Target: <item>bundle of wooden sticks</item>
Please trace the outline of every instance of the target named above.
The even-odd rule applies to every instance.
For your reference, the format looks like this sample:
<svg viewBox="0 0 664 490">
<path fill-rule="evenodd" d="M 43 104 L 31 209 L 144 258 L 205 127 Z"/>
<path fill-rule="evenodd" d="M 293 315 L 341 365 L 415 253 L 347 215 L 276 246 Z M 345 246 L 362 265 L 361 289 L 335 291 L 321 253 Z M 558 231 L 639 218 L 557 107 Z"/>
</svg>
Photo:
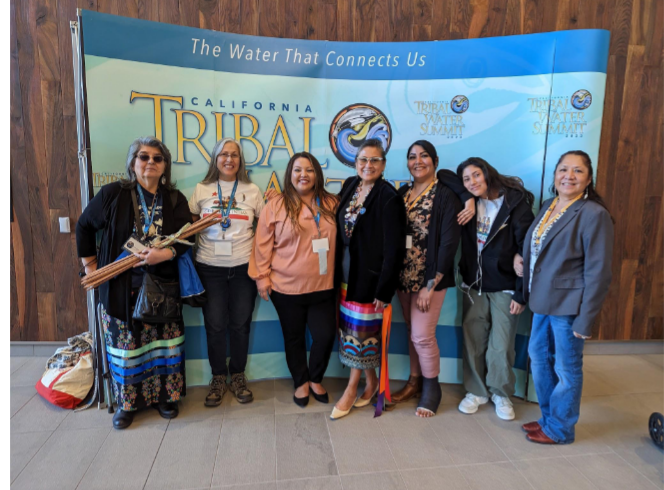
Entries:
<svg viewBox="0 0 664 490">
<path fill-rule="evenodd" d="M 91 290 L 135 266 L 142 260 L 134 255 L 130 255 L 105 266 L 83 277 L 81 283 L 86 290 Z M 193 235 L 213 225 L 218 224 L 221 218 L 221 213 L 218 211 L 199 220 L 192 224 L 187 225 L 174 235 L 176 239 L 184 239 Z M 169 246 L 173 243 L 173 236 L 167 236 L 152 244 L 153 247 L 162 248 Z"/>
</svg>

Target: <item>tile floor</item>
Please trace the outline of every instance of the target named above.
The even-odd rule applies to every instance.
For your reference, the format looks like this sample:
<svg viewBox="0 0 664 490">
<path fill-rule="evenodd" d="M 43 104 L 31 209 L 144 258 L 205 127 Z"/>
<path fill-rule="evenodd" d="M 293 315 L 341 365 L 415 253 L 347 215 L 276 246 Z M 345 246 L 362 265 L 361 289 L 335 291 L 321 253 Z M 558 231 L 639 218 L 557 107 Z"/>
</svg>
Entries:
<svg viewBox="0 0 664 490">
<path fill-rule="evenodd" d="M 634 490 L 664 488 L 664 452 L 655 447 L 648 436 L 647 423 L 652 411 L 664 412 L 664 355 L 586 356 L 584 393 L 576 442 L 568 446 L 545 447 L 526 442 L 520 424 L 538 418 L 538 406 L 515 399 L 517 420 L 509 423 L 498 419 L 489 404 L 472 416 L 462 414 L 455 407 L 464 394 L 460 385 L 444 385 L 443 403 L 437 416 L 427 420 L 414 417 L 415 403 L 406 403 L 374 420 L 371 408 L 358 409 L 339 422 L 328 419 L 332 405 L 322 405 L 312 400 L 305 410 L 292 403 L 291 381 L 281 379 L 253 382 L 255 402 L 243 407 L 228 395 L 221 406 L 212 410 L 203 406 L 206 388 L 192 388 L 182 404 L 179 417 L 167 422 L 154 410 L 138 414 L 132 427 L 124 431 L 111 430 L 111 414 L 94 409 L 77 413 L 53 407 L 37 396 L 33 386 L 43 370 L 45 358 L 11 357 L 11 479 L 13 489 L 205 489 L 216 488 L 254 490 L 455 489 L 557 489 L 597 489 Z M 344 389 L 344 379 L 330 379 L 325 383 L 334 401 Z"/>
</svg>

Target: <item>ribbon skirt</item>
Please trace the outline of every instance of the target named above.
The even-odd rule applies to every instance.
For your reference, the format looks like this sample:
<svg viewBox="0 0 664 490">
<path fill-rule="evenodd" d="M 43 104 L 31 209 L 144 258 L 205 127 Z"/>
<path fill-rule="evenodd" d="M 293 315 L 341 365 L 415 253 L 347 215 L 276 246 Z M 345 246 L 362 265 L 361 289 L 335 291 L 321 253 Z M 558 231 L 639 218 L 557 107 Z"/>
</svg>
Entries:
<svg viewBox="0 0 664 490">
<path fill-rule="evenodd" d="M 338 326 L 339 344 L 339 354 L 341 363 L 349 367 L 362 370 L 380 368 L 380 385 L 378 401 L 376 408 L 376 417 L 382 413 L 385 398 L 391 402 L 389 387 L 389 377 L 387 361 L 387 349 L 389 344 L 392 310 L 391 304 L 383 309 L 376 309 L 372 303 L 359 303 L 346 300 L 347 285 L 342 283 L 340 291 L 339 322 Z"/>
<path fill-rule="evenodd" d="M 109 367 L 112 377 L 113 390 L 119 409 L 126 411 L 135 411 L 157 403 L 176 402 L 186 394 L 184 329 L 182 321 L 170 323 L 149 324 L 134 320 L 124 322 L 109 315 L 102 306 L 101 311 L 101 322 L 103 327 Z"/>
</svg>

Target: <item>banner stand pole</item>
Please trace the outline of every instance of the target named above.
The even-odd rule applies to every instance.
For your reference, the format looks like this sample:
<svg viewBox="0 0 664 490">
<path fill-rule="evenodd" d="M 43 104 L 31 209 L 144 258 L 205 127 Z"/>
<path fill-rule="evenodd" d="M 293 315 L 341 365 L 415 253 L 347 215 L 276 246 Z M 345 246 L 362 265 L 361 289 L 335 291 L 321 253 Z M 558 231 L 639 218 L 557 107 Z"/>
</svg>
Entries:
<svg viewBox="0 0 664 490">
<path fill-rule="evenodd" d="M 74 84 L 77 130 L 77 143 L 81 200 L 81 212 L 88 206 L 90 195 L 90 186 L 88 169 L 87 140 L 85 113 L 85 95 L 84 88 L 82 54 L 81 9 L 77 9 L 77 21 L 70 21 L 74 78 Z M 113 413 L 113 405 L 111 399 L 110 380 L 106 358 L 104 336 L 95 307 L 95 290 L 87 291 L 88 328 L 93 337 L 95 349 L 95 383 L 93 397 L 87 407 L 81 407 L 86 409 L 96 401 L 99 409 L 108 407 L 109 413 Z"/>
</svg>

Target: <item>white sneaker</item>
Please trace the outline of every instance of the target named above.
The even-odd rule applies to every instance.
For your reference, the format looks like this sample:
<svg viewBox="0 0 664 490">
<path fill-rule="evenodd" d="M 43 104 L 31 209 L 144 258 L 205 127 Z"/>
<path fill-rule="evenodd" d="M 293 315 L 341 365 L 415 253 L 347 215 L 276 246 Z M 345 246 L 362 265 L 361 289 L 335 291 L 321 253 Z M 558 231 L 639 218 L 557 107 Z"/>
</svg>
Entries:
<svg viewBox="0 0 664 490">
<path fill-rule="evenodd" d="M 471 393 L 467 393 L 465 397 L 461 402 L 458 407 L 461 412 L 468 414 L 473 414 L 477 412 L 479 406 L 488 403 L 488 398 L 486 397 L 476 396 Z"/>
<path fill-rule="evenodd" d="M 496 413 L 498 417 L 504 420 L 512 420 L 515 418 L 515 414 L 512 403 L 509 397 L 504 397 L 493 394 L 491 399 L 495 406 Z"/>
</svg>

